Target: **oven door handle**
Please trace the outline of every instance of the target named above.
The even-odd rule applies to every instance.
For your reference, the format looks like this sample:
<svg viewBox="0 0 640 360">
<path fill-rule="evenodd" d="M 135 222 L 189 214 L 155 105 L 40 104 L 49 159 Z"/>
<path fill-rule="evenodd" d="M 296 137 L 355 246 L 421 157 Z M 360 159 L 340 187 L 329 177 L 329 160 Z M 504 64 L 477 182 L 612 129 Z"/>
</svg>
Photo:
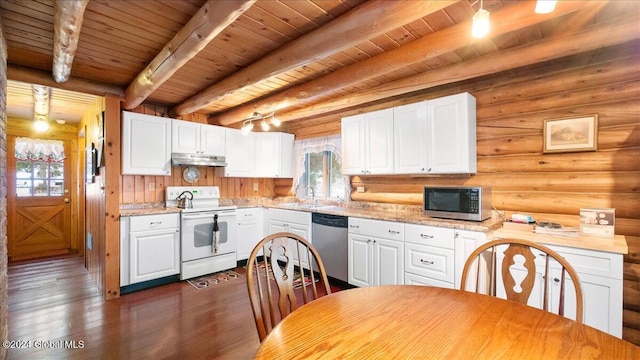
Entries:
<svg viewBox="0 0 640 360">
<path fill-rule="evenodd" d="M 208 214 L 189 215 L 182 215 L 182 218 L 183 220 L 198 219 L 213 218 L 215 214 L 216 213 L 206 213 Z"/>
</svg>

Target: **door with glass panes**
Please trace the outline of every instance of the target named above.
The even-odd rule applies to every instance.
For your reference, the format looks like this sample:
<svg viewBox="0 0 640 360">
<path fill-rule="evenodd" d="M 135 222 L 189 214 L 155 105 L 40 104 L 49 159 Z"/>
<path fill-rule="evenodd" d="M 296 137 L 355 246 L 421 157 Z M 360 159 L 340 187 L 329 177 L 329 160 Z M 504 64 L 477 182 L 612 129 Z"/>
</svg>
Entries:
<svg viewBox="0 0 640 360">
<path fill-rule="evenodd" d="M 63 159 L 60 153 L 64 148 L 64 154 L 70 154 L 70 141 L 60 141 L 56 143 L 50 140 L 34 141 L 38 139 L 7 137 L 7 182 L 8 252 L 11 261 L 68 253 L 71 246 L 71 221 L 70 188 L 71 170 L 69 155 Z"/>
</svg>

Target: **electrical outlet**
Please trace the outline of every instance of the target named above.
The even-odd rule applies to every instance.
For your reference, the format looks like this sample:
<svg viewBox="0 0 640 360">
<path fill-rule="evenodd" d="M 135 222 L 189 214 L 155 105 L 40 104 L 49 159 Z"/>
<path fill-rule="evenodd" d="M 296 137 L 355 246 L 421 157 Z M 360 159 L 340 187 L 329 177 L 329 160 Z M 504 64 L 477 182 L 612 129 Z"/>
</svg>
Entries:
<svg viewBox="0 0 640 360">
<path fill-rule="evenodd" d="M 259 183 L 253 183 L 253 191 L 255 192 L 259 191 Z"/>
<path fill-rule="evenodd" d="M 148 184 L 148 190 L 153 191 L 151 190 L 155 190 L 155 183 L 151 182 L 149 183 Z"/>
<path fill-rule="evenodd" d="M 365 188 L 362 186 L 358 186 L 357 188 L 357 192 L 360 193 L 361 193 L 365 192 Z"/>
</svg>

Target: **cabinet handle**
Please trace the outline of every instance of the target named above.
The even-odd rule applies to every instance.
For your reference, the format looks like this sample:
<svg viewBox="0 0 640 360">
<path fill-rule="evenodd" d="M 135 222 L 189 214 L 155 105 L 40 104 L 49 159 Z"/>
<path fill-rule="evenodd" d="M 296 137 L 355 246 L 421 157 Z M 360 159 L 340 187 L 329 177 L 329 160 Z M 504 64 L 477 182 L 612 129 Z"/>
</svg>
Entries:
<svg viewBox="0 0 640 360">
<path fill-rule="evenodd" d="M 359 226 L 357 225 L 349 225 L 350 228 L 359 228 Z"/>
<path fill-rule="evenodd" d="M 250 213 L 248 213 L 243 215 L 246 217 L 250 217 L 253 215 Z"/>
<path fill-rule="evenodd" d="M 552 279 L 557 283 L 560 282 L 560 279 L 556 278 Z"/>
<path fill-rule="evenodd" d="M 426 265 L 433 265 L 434 263 L 433 261 L 429 261 L 422 259 L 420 259 L 421 263 L 422 263 Z"/>
<path fill-rule="evenodd" d="M 391 234 L 400 234 L 400 232 L 398 231 L 389 230 L 387 231 Z"/>
<path fill-rule="evenodd" d="M 426 234 L 420 234 L 421 237 L 427 239 L 433 239 L 434 237 L 434 236 Z"/>
<path fill-rule="evenodd" d="M 372 240 L 371 239 L 367 239 L 367 242 L 370 243 L 371 243 Z"/>
<path fill-rule="evenodd" d="M 162 221 L 152 221 L 151 223 L 150 221 L 150 226 L 153 226 L 162 224 Z"/>
</svg>

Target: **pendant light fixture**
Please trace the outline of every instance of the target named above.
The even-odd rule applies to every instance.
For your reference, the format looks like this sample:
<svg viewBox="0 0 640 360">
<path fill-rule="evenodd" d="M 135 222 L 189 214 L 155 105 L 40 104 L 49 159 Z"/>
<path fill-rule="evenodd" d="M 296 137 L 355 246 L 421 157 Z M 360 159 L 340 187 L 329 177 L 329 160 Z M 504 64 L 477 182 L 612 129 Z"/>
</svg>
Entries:
<svg viewBox="0 0 640 360">
<path fill-rule="evenodd" d="M 553 12 L 555 8 L 556 4 L 556 0 L 538 0 L 536 4 L 535 11 L 535 13 L 541 14 L 545 14 Z"/>
<path fill-rule="evenodd" d="M 241 131 L 243 135 L 248 135 L 252 130 L 254 126 L 253 121 L 260 121 L 261 128 L 264 132 L 270 130 L 270 126 L 280 127 L 281 121 L 275 117 L 275 111 L 267 115 L 263 115 L 255 111 L 251 116 L 243 121 L 243 125 Z"/>
<path fill-rule="evenodd" d="M 473 17 L 472 31 L 472 35 L 477 38 L 481 38 L 485 36 L 489 33 L 490 28 L 489 13 L 487 10 L 483 9 L 483 0 L 480 0 L 480 9 Z"/>
</svg>

